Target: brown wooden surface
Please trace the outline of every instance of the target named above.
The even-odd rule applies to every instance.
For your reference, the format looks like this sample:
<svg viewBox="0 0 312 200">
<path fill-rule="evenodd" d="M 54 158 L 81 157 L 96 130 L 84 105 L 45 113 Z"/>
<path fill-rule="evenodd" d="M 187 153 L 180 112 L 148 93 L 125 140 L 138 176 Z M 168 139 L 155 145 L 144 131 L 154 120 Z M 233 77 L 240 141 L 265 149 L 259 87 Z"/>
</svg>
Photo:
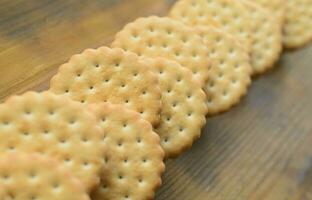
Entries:
<svg viewBox="0 0 312 200">
<path fill-rule="evenodd" d="M 167 167 L 162 186 L 157 193 L 156 199 L 161 200 L 248 200 L 307 200 L 312 199 L 312 68 L 312 45 L 297 51 L 284 53 L 277 67 L 272 71 L 261 77 L 255 79 L 246 98 L 237 106 L 230 111 L 219 116 L 209 119 L 201 137 L 190 150 L 177 159 L 166 161 Z M 42 90 L 48 87 L 48 81 L 59 65 L 67 60 L 71 55 L 80 52 L 87 47 L 97 47 L 109 43 L 116 32 L 126 23 L 140 16 L 155 14 L 165 15 L 169 6 L 169 1 L 157 0 L 100 0 L 94 1 L 72 0 L 13 0 L 0 0 L 0 100 L 14 93 L 20 93 L 28 89 Z"/>
</svg>

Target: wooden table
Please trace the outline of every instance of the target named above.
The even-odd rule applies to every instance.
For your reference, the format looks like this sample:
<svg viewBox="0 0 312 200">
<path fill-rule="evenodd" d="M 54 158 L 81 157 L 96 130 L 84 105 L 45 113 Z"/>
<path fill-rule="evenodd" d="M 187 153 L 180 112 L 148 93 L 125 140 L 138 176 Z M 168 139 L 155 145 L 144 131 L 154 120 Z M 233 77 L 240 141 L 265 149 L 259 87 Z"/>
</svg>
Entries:
<svg viewBox="0 0 312 200">
<path fill-rule="evenodd" d="M 201 138 L 194 144 L 193 148 L 175 160 L 166 161 L 167 169 L 163 179 L 163 185 L 157 193 L 156 199 L 161 200 L 291 200 L 308 200 L 312 198 L 312 45 L 297 51 L 284 53 L 274 70 L 254 80 L 248 94 L 239 105 L 228 112 L 213 118 L 209 118 Z M 73 54 L 81 52 L 85 48 L 96 47 L 110 43 L 115 33 L 127 23 L 140 16 L 146 16 L 154 14 L 165 15 L 170 5 L 170 1 L 156 0 L 100 0 L 94 1 L 72 0 L 14 0 L 0 0 L 0 99 L 2 100 L 9 95 L 22 92 L 29 89 L 42 90 L 48 88 L 48 81 L 55 72 L 58 66 L 66 61 Z"/>
</svg>

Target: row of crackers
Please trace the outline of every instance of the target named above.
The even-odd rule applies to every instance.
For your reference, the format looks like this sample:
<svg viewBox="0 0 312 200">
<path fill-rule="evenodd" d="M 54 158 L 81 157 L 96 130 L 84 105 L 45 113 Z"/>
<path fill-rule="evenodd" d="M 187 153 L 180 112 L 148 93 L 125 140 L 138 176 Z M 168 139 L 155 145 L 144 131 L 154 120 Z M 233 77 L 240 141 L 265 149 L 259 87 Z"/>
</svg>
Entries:
<svg viewBox="0 0 312 200">
<path fill-rule="evenodd" d="M 294 0 L 285 2 L 281 0 L 259 0 L 255 1 L 241 0 L 180 0 L 175 3 L 167 17 L 152 16 L 138 19 L 128 24 L 117 34 L 111 46 L 85 50 L 82 54 L 72 56 L 68 62 L 62 65 L 51 81 L 49 90 L 41 93 L 29 92 L 19 96 L 13 96 L 0 106 L 0 147 L 2 154 L 0 158 L 0 199 L 22 199 L 36 200 L 55 199 L 82 200 L 153 199 L 156 188 L 161 184 L 161 175 L 164 170 L 164 159 L 176 157 L 190 147 L 199 136 L 208 116 L 216 115 L 231 108 L 245 95 L 251 82 L 251 76 L 262 73 L 273 67 L 279 56 L 283 46 L 290 48 L 302 46 L 312 39 L 312 0 Z"/>
</svg>

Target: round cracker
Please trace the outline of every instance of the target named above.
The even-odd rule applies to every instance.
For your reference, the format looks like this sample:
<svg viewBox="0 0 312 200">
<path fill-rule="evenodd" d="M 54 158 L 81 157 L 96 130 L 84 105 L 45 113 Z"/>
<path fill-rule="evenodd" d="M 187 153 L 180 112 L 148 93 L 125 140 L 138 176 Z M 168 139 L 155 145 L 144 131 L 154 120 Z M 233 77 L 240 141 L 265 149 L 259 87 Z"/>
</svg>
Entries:
<svg viewBox="0 0 312 200">
<path fill-rule="evenodd" d="M 283 31 L 283 45 L 287 48 L 297 48 L 302 46 L 308 43 L 312 40 L 312 0 L 289 0 L 284 2 L 286 5 L 286 16 L 285 23 Z"/>
<path fill-rule="evenodd" d="M 275 62 L 279 59 L 280 54 L 282 50 L 282 40 L 281 27 L 279 22 L 277 18 L 271 15 L 271 13 L 257 4 L 246 0 L 242 0 L 243 4 L 247 9 L 250 14 L 250 19 L 253 23 L 252 24 L 252 28 L 253 34 L 251 35 L 252 39 L 251 52 L 251 58 L 250 60 L 254 75 L 262 73 L 273 67 Z"/>
<path fill-rule="evenodd" d="M 220 29 L 215 28 L 211 26 L 197 26 L 196 28 L 199 34 L 203 39 L 209 51 L 209 56 L 215 61 L 215 66 L 210 71 L 208 84 L 204 87 L 208 101 L 208 115 L 214 115 L 227 110 L 240 101 L 240 98 L 246 94 L 247 89 L 251 82 L 250 75 L 252 71 L 249 60 L 249 56 L 245 49 L 238 40 Z"/>
<path fill-rule="evenodd" d="M 162 57 L 174 60 L 180 63 L 184 67 L 189 68 L 193 73 L 193 78 L 203 86 L 207 80 L 208 75 L 208 71 L 211 66 L 208 57 L 207 48 L 203 43 L 200 37 L 196 34 L 194 30 L 178 21 L 166 17 L 162 17 L 150 16 L 152 17 L 140 18 L 133 22 L 126 25 L 120 32 L 116 34 L 114 42 L 112 44 L 113 47 L 120 47 L 126 50 L 129 50 L 143 56 L 156 57 Z"/>
<path fill-rule="evenodd" d="M 159 142 L 159 136 L 153 130 L 151 125 L 146 121 L 141 118 L 139 114 L 120 105 L 115 105 L 108 103 L 102 103 L 98 104 L 91 104 L 88 108 L 96 117 L 100 126 L 101 126 L 105 135 L 103 142 L 106 146 L 107 150 L 103 158 L 104 162 L 102 170 L 102 177 L 100 186 L 96 189 L 92 195 L 92 200 L 100 200 L 107 199 L 111 200 L 130 199 L 153 199 L 154 192 L 161 183 L 161 175 L 164 170 L 164 162 L 163 164 L 164 153 Z"/>
<path fill-rule="evenodd" d="M 84 185 L 89 190 L 99 183 L 99 176 L 103 152 L 102 135 L 100 127 L 97 124 L 95 117 L 85 110 L 81 104 L 63 96 L 56 95 L 49 92 L 38 93 L 32 92 L 28 92 L 20 96 L 13 96 L 0 105 L 0 152 L 8 152 L 18 150 L 29 152 L 38 152 L 49 155 L 63 163 L 63 166 L 69 168 L 74 175 L 79 178 Z"/>
<path fill-rule="evenodd" d="M 227 32 L 235 36 L 245 47 L 247 51 L 250 51 L 251 43 L 251 24 L 248 13 L 246 9 L 239 0 L 180 0 L 175 3 L 170 12 L 169 16 L 177 20 L 179 20 L 189 25 L 193 26 L 200 25 L 205 26 L 209 26 L 214 25 L 225 30 Z"/>
<path fill-rule="evenodd" d="M 38 199 L 43 200 L 54 200 L 58 199 L 75 200 L 89 200 L 87 193 L 81 182 L 77 179 L 67 170 L 63 168 L 59 162 L 49 157 L 36 154 L 28 154 L 16 151 L 16 152 L 7 153 L 0 155 L 0 185 L 4 192 L 0 194 L 0 199 L 5 200 L 27 200 L 25 199 L 34 200 Z"/>
<path fill-rule="evenodd" d="M 148 61 L 142 62 L 136 54 L 130 52 L 126 52 L 121 49 L 117 48 L 112 49 L 107 47 L 102 47 L 97 49 L 87 49 L 81 54 L 74 55 L 68 62 L 60 67 L 58 73 L 52 79 L 50 83 L 50 91 L 59 94 L 63 94 L 74 100 L 86 103 L 91 103 L 108 102 L 117 104 L 121 104 L 140 113 L 143 118 L 155 125 L 159 122 L 159 115 L 161 103 L 160 89 L 158 85 L 157 76 L 150 70 Z"/>
<path fill-rule="evenodd" d="M 160 124 L 154 130 L 159 134 L 162 146 L 165 152 L 167 158 L 170 157 L 176 157 L 190 147 L 194 141 L 200 136 L 202 127 L 204 126 L 206 121 L 205 116 L 207 113 L 206 96 L 200 85 L 192 79 L 192 75 L 191 71 L 183 67 L 178 63 L 174 61 L 162 58 L 154 58 L 151 67 L 153 67 L 155 71 L 158 75 L 160 87 L 162 92 L 162 104 Z"/>
<path fill-rule="evenodd" d="M 273 14 L 270 15 L 274 15 L 281 24 L 283 24 L 285 19 L 285 10 L 286 6 L 285 0 L 250 0 L 248 1 L 256 3 L 263 7 L 267 9 Z"/>
</svg>

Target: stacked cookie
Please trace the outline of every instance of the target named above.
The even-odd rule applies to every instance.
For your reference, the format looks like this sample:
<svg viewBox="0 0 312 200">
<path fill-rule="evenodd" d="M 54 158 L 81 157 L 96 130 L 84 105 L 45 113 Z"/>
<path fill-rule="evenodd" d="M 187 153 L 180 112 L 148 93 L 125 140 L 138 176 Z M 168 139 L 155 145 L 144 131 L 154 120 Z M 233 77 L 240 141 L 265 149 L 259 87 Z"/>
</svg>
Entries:
<svg viewBox="0 0 312 200">
<path fill-rule="evenodd" d="M 308 42 L 312 37 L 312 0 L 297 0 L 292 2 L 257 0 L 178 0 L 166 17 L 152 16 L 138 19 L 126 25 L 116 36 L 110 47 L 101 47 L 97 49 L 88 49 L 80 54 L 72 56 L 68 62 L 60 66 L 58 72 L 51 80 L 49 90 L 41 93 L 31 92 L 8 98 L 0 107 L 0 199 L 30 200 L 74 199 L 78 200 L 153 199 L 155 190 L 161 185 L 161 176 L 164 170 L 164 159 L 176 157 L 189 148 L 195 140 L 199 138 L 207 116 L 212 116 L 228 110 L 240 101 L 246 93 L 251 82 L 251 76 L 262 73 L 273 67 L 281 52 L 282 47 L 298 47 Z"/>
</svg>

